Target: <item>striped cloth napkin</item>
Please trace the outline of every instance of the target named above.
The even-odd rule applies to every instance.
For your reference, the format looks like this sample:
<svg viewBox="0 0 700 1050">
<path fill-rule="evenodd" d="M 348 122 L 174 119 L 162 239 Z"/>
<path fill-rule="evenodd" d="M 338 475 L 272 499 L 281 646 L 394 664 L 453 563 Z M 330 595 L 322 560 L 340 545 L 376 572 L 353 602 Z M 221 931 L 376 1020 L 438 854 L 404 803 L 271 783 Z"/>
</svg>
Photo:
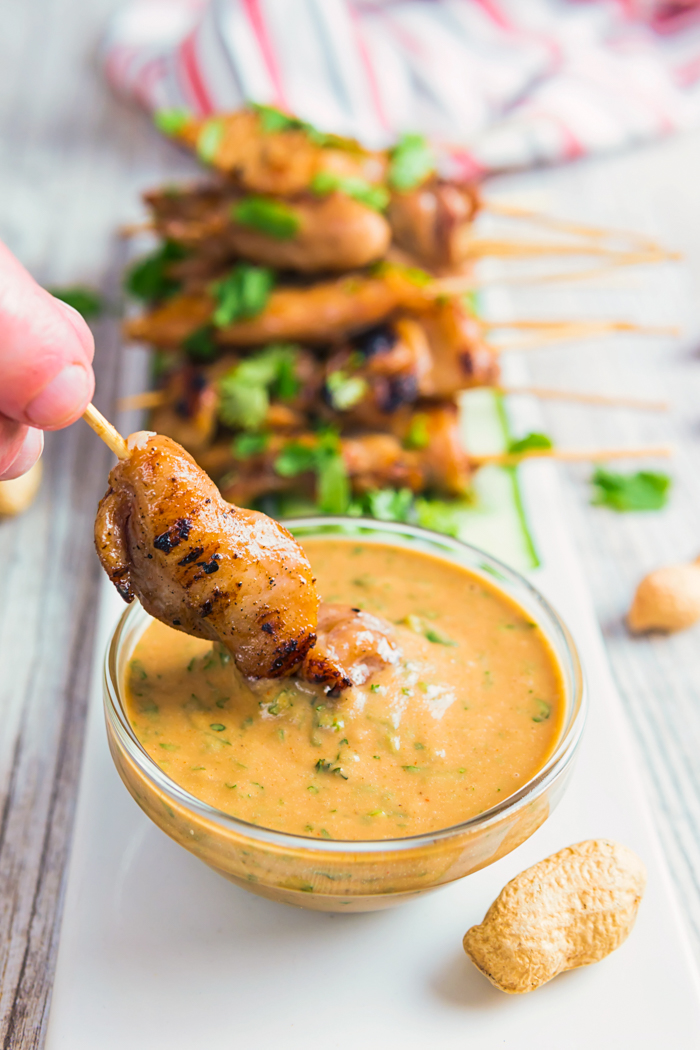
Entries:
<svg viewBox="0 0 700 1050">
<path fill-rule="evenodd" d="M 114 87 L 152 110 L 181 106 L 197 114 L 234 109 L 248 99 L 282 107 L 327 130 L 357 137 L 372 147 L 384 146 L 403 130 L 424 131 L 444 146 L 458 172 L 467 178 L 498 170 L 566 160 L 627 145 L 700 124 L 700 4 L 691 0 L 479 0 L 131 0 L 113 19 L 102 47 L 106 71 Z"/>
</svg>

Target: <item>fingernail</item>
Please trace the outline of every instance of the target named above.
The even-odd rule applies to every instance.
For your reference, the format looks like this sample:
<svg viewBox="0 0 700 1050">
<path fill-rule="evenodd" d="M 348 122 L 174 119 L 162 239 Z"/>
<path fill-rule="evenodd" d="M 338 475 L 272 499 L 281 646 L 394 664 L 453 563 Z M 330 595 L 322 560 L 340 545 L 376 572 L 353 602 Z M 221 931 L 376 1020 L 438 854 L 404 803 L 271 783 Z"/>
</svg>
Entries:
<svg viewBox="0 0 700 1050">
<path fill-rule="evenodd" d="M 27 418 L 34 425 L 47 428 L 59 427 L 75 416 L 83 407 L 90 397 L 92 384 L 90 374 L 83 365 L 73 364 L 63 369 L 30 403 L 26 409 Z"/>
</svg>

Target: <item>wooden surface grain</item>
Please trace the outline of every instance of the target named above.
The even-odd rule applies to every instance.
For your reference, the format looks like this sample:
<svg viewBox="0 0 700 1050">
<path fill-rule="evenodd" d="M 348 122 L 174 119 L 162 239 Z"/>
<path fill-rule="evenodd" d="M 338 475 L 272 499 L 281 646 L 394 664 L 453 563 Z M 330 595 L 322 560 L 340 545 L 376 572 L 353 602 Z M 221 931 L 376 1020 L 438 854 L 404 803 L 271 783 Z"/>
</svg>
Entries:
<svg viewBox="0 0 700 1050">
<path fill-rule="evenodd" d="M 573 348 L 553 348 L 528 355 L 533 383 L 671 399 L 675 410 L 665 417 L 550 403 L 543 407 L 550 432 L 562 446 L 675 441 L 679 451 L 673 462 L 674 490 L 670 507 L 662 513 L 620 515 L 589 505 L 588 467 L 562 468 L 568 516 L 587 575 L 613 667 L 637 744 L 650 798 L 687 922 L 700 957 L 700 636 L 696 630 L 668 639 L 631 639 L 621 621 L 638 578 L 648 569 L 700 553 L 700 382 L 699 335 L 700 238 L 694 200 L 700 176 L 700 133 L 643 148 L 631 154 L 497 180 L 490 192 L 536 204 L 561 215 L 646 231 L 685 254 L 686 262 L 574 286 L 512 286 L 511 309 L 523 315 L 627 317 L 682 325 L 682 338 L 607 340 Z M 86 685 L 91 655 L 98 568 L 91 546 L 94 505 L 104 489 L 110 457 L 86 426 L 79 424 L 47 441 L 45 481 L 38 501 L 24 517 L 0 525 L 0 1036 L 4 1049 L 41 1047 L 50 993 L 82 740 Z M 113 234 L 116 225 L 137 218 L 139 189 L 191 169 L 181 156 L 155 134 L 144 117 L 111 97 L 102 83 L 94 54 L 100 31 L 117 0 L 6 0 L 0 15 L 0 235 L 46 286 L 82 282 L 103 287 L 116 310 L 119 257 Z M 137 389 L 144 362 L 136 354 L 120 354 L 113 316 L 97 325 L 98 406 L 110 414 L 116 393 Z"/>
</svg>

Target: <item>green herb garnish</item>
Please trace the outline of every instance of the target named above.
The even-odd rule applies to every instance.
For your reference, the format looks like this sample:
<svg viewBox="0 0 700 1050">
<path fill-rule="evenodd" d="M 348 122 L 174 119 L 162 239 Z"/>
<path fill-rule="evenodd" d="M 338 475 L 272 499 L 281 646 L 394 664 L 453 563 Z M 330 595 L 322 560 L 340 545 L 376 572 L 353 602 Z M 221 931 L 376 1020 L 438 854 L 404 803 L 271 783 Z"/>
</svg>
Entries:
<svg viewBox="0 0 700 1050">
<path fill-rule="evenodd" d="M 406 133 L 401 136 L 396 146 L 390 151 L 390 160 L 388 176 L 389 184 L 395 189 L 401 191 L 411 190 L 420 184 L 431 174 L 435 171 L 436 159 L 433 150 L 422 135 L 414 133 Z"/>
<path fill-rule="evenodd" d="M 404 522 L 408 520 L 413 501 L 413 494 L 408 488 L 398 490 L 391 489 L 375 490 L 367 493 L 364 499 L 366 510 L 371 516 L 380 520 Z"/>
<path fill-rule="evenodd" d="M 234 220 L 244 226 L 252 228 L 264 234 L 280 240 L 285 240 L 293 238 L 299 230 L 300 222 L 298 216 L 293 209 L 279 201 L 264 197 L 250 196 L 233 205 L 231 209 L 231 215 Z"/>
<path fill-rule="evenodd" d="M 510 441 L 508 445 L 508 452 L 511 454 L 519 454 L 534 450 L 542 449 L 544 450 L 554 448 L 553 443 L 549 436 L 545 434 L 536 432 L 531 432 L 521 438 Z"/>
<path fill-rule="evenodd" d="M 169 136 L 177 136 L 189 122 L 191 117 L 188 111 L 182 108 L 172 108 L 157 110 L 153 117 L 155 126 L 163 133 Z"/>
<path fill-rule="evenodd" d="M 429 498 L 417 498 L 414 505 L 415 516 L 418 524 L 424 528 L 452 536 L 457 536 L 459 531 L 459 523 L 457 515 L 460 504 Z"/>
<path fill-rule="evenodd" d="M 266 433 L 249 432 L 238 434 L 232 443 L 232 449 L 235 455 L 240 459 L 246 459 L 264 452 L 268 445 L 270 435 Z"/>
<path fill-rule="evenodd" d="M 253 430 L 263 424 L 269 408 L 270 396 L 276 396 L 284 400 L 292 400 L 298 392 L 300 385 L 294 373 L 299 349 L 292 344 L 269 344 L 232 368 L 219 380 L 218 387 L 220 400 L 218 413 L 221 421 L 228 426 Z"/>
<path fill-rule="evenodd" d="M 303 445 L 297 442 L 289 442 L 274 462 L 274 470 L 282 477 L 292 477 L 304 473 L 312 472 L 316 474 L 317 484 L 317 498 L 320 510 L 324 513 L 333 514 L 341 514 L 346 512 L 350 503 L 350 490 L 347 472 L 340 448 L 339 436 L 331 430 L 319 433 L 316 444 L 312 446 Z"/>
<path fill-rule="evenodd" d="M 51 295 L 74 308 L 86 319 L 100 316 L 103 310 L 103 300 L 99 293 L 91 289 L 80 286 L 47 289 Z"/>
<path fill-rule="evenodd" d="M 154 253 L 140 260 L 128 271 L 125 282 L 126 290 L 134 296 L 145 301 L 156 301 L 169 298 L 180 289 L 181 282 L 168 274 L 170 265 L 185 258 L 189 252 L 179 244 L 172 241 L 165 241 Z"/>
<path fill-rule="evenodd" d="M 206 362 L 211 361 L 217 356 L 218 348 L 214 340 L 213 329 L 208 325 L 204 325 L 192 332 L 182 343 L 183 348 L 191 360 L 198 362 Z"/>
<path fill-rule="evenodd" d="M 420 772 L 420 767 L 413 765 L 403 765 L 402 768 L 405 771 L 413 773 L 416 772 Z"/>
<path fill-rule="evenodd" d="M 404 447 L 408 449 L 419 450 L 426 448 L 429 444 L 428 417 L 425 413 L 417 413 L 412 418 L 408 433 L 404 441 Z"/>
<path fill-rule="evenodd" d="M 538 706 L 537 714 L 532 717 L 532 722 L 540 723 L 549 719 L 551 714 L 551 704 L 538 698 L 536 702 Z"/>
<path fill-rule="evenodd" d="M 326 388 L 333 408 L 339 411 L 346 411 L 354 406 L 363 399 L 368 389 L 368 383 L 360 376 L 350 376 L 342 370 L 330 372 L 326 381 Z"/>
<path fill-rule="evenodd" d="M 591 502 L 595 505 L 606 506 L 618 512 L 658 510 L 666 506 L 669 490 L 672 483 L 670 477 L 661 473 L 642 471 L 629 474 L 615 473 L 599 467 L 595 471 L 591 480 L 595 490 Z"/>
<path fill-rule="evenodd" d="M 271 269 L 240 263 L 227 276 L 215 282 L 210 287 L 210 291 L 218 303 L 212 318 L 215 327 L 225 327 L 240 319 L 250 318 L 259 315 L 265 308 L 275 280 Z"/>
<path fill-rule="evenodd" d="M 216 732 L 221 732 L 225 730 L 225 725 L 220 723 L 213 723 L 209 725 L 211 729 Z"/>
<path fill-rule="evenodd" d="M 312 192 L 319 196 L 325 196 L 336 190 L 374 210 L 381 212 L 386 208 L 389 202 L 389 192 L 382 186 L 373 185 L 362 178 L 351 176 L 344 177 L 328 171 L 321 171 L 313 177 L 310 187 Z"/>
<path fill-rule="evenodd" d="M 214 117 L 206 122 L 202 127 L 197 138 L 196 149 L 197 153 L 201 160 L 207 163 L 213 163 L 215 159 L 224 134 L 225 128 L 224 121 L 220 118 Z"/>
</svg>

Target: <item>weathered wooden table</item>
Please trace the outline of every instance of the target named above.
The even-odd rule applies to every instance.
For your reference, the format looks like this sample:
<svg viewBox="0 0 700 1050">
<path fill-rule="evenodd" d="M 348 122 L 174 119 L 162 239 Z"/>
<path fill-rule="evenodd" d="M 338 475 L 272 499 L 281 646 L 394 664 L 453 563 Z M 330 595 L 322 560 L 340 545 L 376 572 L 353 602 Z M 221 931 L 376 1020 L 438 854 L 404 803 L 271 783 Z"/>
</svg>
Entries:
<svg viewBox="0 0 700 1050">
<path fill-rule="evenodd" d="M 610 282 L 513 289 L 514 308 L 533 316 L 614 316 L 681 325 L 683 338 L 604 341 L 582 347 L 541 350 L 529 356 L 533 383 L 670 398 L 672 414 L 653 416 L 551 403 L 545 406 L 548 427 L 559 444 L 595 445 L 675 441 L 673 502 L 664 513 L 619 515 L 589 505 L 588 467 L 562 469 L 569 515 L 639 751 L 650 798 L 680 898 L 700 956 L 700 639 L 697 630 L 670 639 L 632 640 L 621 622 L 637 579 L 651 567 L 700 554 L 700 382 L 698 290 L 700 279 L 700 238 L 694 200 L 700 176 L 700 132 L 617 157 L 498 180 L 492 193 L 543 201 L 549 212 L 646 232 L 685 254 L 685 264 L 623 275 Z M 47 441 L 45 481 L 37 504 L 22 518 L 0 524 L 0 1038 L 5 1049 L 41 1047 L 50 993 L 80 759 L 99 570 L 91 545 L 95 504 L 103 491 L 110 456 L 82 422 Z M 138 217 L 139 189 L 190 170 L 188 162 L 152 131 L 146 118 L 112 98 L 103 84 L 95 54 L 100 28 L 120 0 L 6 0 L 0 19 L 0 235 L 45 286 L 82 282 L 101 285 L 115 314 L 119 307 L 119 274 L 122 256 L 113 232 L 118 224 Z M 114 415 L 114 396 L 136 388 L 143 362 L 131 352 L 121 355 L 114 316 L 96 324 L 98 407 Z"/>
</svg>

